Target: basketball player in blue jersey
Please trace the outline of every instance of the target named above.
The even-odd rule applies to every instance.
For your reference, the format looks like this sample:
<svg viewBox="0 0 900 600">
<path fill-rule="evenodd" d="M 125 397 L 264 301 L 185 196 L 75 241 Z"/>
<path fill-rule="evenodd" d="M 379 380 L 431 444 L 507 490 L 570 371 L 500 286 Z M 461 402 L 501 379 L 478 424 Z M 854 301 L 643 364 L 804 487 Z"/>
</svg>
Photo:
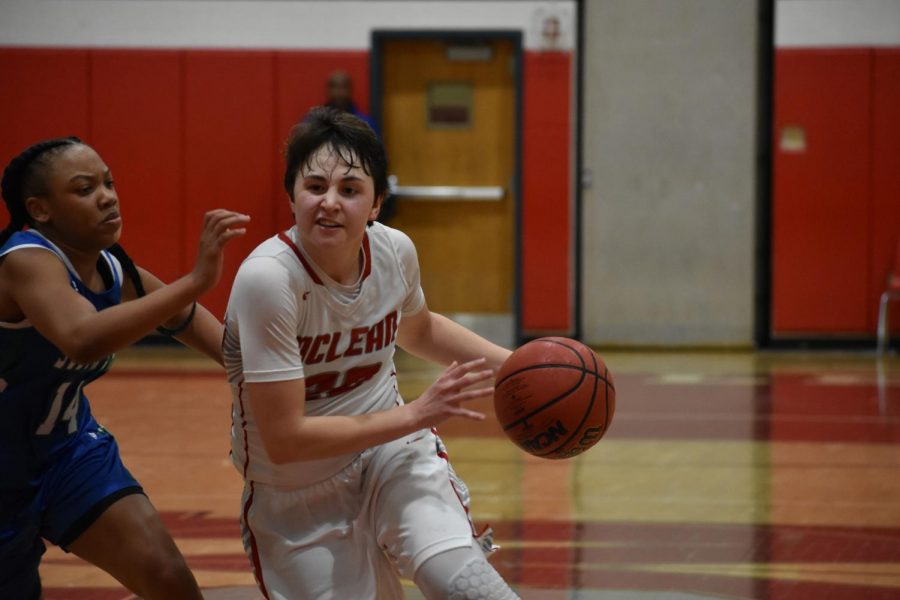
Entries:
<svg viewBox="0 0 900 600">
<path fill-rule="evenodd" d="M 33 145 L 11 161 L 2 175 L 2 196 L 12 219 L 0 235 L 0 599 L 38 599 L 42 596 L 38 568 L 46 539 L 102 568 L 144 599 L 198 599 L 202 597 L 194 578 L 155 509 L 120 460 L 115 438 L 93 419 L 83 388 L 108 370 L 114 352 L 131 344 L 160 326 L 163 330 L 221 362 L 221 324 L 194 300 L 216 283 L 221 275 L 223 246 L 245 232 L 246 216 L 221 209 L 206 213 L 195 266 L 190 273 L 167 286 L 132 262 L 117 244 L 122 226 L 118 199 L 110 171 L 96 152 L 76 138 L 58 138 Z"/>
</svg>

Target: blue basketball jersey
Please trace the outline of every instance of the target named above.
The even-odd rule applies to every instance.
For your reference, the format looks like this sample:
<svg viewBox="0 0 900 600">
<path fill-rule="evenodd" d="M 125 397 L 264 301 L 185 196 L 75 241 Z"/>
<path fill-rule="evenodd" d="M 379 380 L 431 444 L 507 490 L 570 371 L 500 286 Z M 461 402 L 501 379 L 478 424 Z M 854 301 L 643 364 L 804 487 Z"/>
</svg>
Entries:
<svg viewBox="0 0 900 600">
<path fill-rule="evenodd" d="M 26 320 L 18 323 L 0 323 L 0 492 L 12 492 L 40 485 L 43 472 L 83 434 L 97 436 L 98 426 L 92 417 L 83 387 L 106 372 L 113 359 L 112 355 L 90 364 L 78 364 L 67 357 Z M 118 262 L 109 252 L 103 251 L 97 264 L 106 281 L 111 283 L 105 291 L 96 294 L 83 284 L 69 260 L 61 250 L 35 230 L 14 233 L 0 249 L 0 257 L 25 248 L 42 248 L 55 254 L 65 264 L 72 287 L 90 302 L 98 311 L 120 303 L 122 271 Z"/>
</svg>

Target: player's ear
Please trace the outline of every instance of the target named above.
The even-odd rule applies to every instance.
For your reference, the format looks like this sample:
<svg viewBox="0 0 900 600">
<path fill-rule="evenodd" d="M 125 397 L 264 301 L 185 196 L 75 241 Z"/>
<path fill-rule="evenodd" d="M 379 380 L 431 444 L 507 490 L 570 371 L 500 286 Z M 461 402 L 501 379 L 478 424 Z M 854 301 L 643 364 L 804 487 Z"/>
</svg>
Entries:
<svg viewBox="0 0 900 600">
<path fill-rule="evenodd" d="M 381 194 L 380 196 L 376 197 L 371 210 L 368 217 L 368 221 L 375 221 L 379 213 L 384 200 L 385 195 Z"/>
<path fill-rule="evenodd" d="M 50 219 L 49 207 L 45 199 L 35 196 L 30 196 L 25 201 L 26 210 L 33 221 L 37 223 L 47 223 Z"/>
</svg>

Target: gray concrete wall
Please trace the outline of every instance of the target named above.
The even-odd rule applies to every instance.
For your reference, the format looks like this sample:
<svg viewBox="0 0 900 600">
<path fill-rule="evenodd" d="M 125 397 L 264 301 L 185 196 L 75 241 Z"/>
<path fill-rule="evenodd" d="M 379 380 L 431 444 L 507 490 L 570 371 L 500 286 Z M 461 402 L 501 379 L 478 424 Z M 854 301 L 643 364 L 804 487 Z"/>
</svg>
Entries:
<svg viewBox="0 0 900 600">
<path fill-rule="evenodd" d="M 751 345 L 754 317 L 755 178 L 757 1 L 753 0 L 592 0 L 586 3 L 584 162 L 594 180 L 583 196 L 582 319 L 585 340 L 599 345 Z"/>
</svg>

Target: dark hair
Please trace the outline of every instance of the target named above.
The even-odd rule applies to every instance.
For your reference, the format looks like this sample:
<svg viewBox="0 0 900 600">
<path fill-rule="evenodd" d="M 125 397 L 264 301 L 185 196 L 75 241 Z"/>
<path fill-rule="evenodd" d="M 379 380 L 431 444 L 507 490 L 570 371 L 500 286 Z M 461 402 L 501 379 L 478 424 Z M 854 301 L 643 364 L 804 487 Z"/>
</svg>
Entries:
<svg viewBox="0 0 900 600">
<path fill-rule="evenodd" d="M 5 204 L 10 216 L 10 221 L 4 230 L 0 231 L 0 246 L 7 241 L 11 235 L 25 226 L 34 224 L 27 211 L 25 201 L 28 197 L 46 193 L 44 173 L 52 157 L 72 146 L 83 144 L 82 140 L 73 136 L 45 140 L 31 145 L 10 161 L 4 170 L 0 186 Z"/>
<path fill-rule="evenodd" d="M 70 147 L 77 145 L 87 145 L 77 137 L 69 136 L 41 141 L 28 147 L 10 161 L 4 170 L 0 183 L 3 199 L 10 216 L 10 222 L 0 233 L 0 245 L 4 244 L 14 233 L 20 230 L 26 225 L 33 226 L 34 224 L 25 206 L 25 201 L 28 197 L 46 193 L 45 172 L 54 157 Z M 139 295 L 144 295 L 144 289 L 138 272 L 132 260 L 119 244 L 115 244 L 107 250 L 118 259 L 127 275 L 134 285 Z"/>
<path fill-rule="evenodd" d="M 375 198 L 384 197 L 388 189 L 386 155 L 380 139 L 367 123 L 355 116 L 339 109 L 328 107 L 316 107 L 311 109 L 303 120 L 292 128 L 285 150 L 286 166 L 284 178 L 284 188 L 293 201 L 294 184 L 301 166 L 311 167 L 310 162 L 318 149 L 325 145 L 331 147 L 341 161 L 352 167 L 360 167 L 373 179 Z"/>
</svg>

